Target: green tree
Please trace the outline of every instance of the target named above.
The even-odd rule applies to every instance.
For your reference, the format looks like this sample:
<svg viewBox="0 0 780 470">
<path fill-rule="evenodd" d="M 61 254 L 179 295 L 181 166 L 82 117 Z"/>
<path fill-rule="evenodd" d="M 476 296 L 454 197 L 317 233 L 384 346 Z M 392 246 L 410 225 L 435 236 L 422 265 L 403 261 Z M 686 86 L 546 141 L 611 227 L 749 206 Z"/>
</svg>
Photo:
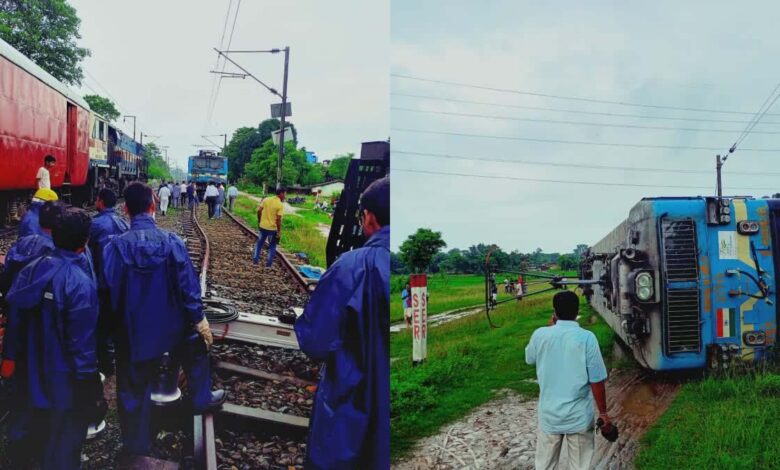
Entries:
<svg viewBox="0 0 780 470">
<path fill-rule="evenodd" d="M 567 254 L 565 255 L 561 255 L 558 259 L 558 263 L 559 267 L 563 270 L 573 270 L 577 269 L 579 261 L 580 259 L 571 254 Z"/>
<path fill-rule="evenodd" d="M 391 252 L 391 274 L 408 274 L 408 270 L 403 260 L 400 255 L 394 252 Z"/>
<path fill-rule="evenodd" d="M 401 245 L 399 251 L 400 256 L 406 265 L 412 272 L 421 273 L 426 271 L 430 265 L 434 257 L 446 244 L 441 237 L 441 232 L 437 232 L 424 228 L 419 228 L 415 234 L 409 236 Z"/>
<path fill-rule="evenodd" d="M 110 99 L 97 95 L 85 95 L 83 98 L 94 112 L 104 117 L 111 122 L 115 121 L 121 114 L 116 108 L 115 104 Z"/>
<path fill-rule="evenodd" d="M 229 173 L 231 179 L 237 179 L 244 175 L 246 165 L 251 161 L 253 153 L 267 142 L 272 142 L 272 132 L 280 129 L 280 121 L 277 119 L 267 119 L 259 124 L 257 128 L 251 127 L 243 127 L 236 130 L 224 151 L 224 155 L 228 157 Z M 293 136 L 293 142 L 297 142 L 297 131 L 295 127 L 292 123 L 287 123 L 292 130 Z"/>
<path fill-rule="evenodd" d="M 0 0 L 0 37 L 60 81 L 73 85 L 80 84 L 83 78 L 83 72 L 80 64 L 84 58 L 90 55 L 89 49 L 79 47 L 75 41 L 81 38 L 79 31 L 80 21 L 75 9 L 64 0 Z"/>
<path fill-rule="evenodd" d="M 578 244 L 574 250 L 573 251 L 573 255 L 577 258 L 581 258 L 588 249 L 588 245 L 584 244 Z"/>
<path fill-rule="evenodd" d="M 149 179 L 153 179 L 168 180 L 172 179 L 170 170 L 163 157 L 159 148 L 153 143 L 144 145 L 144 154 L 148 162 L 148 172 L 147 172 Z"/>
<path fill-rule="evenodd" d="M 305 170 L 301 177 L 301 184 L 304 186 L 308 186 L 318 184 L 324 181 L 325 174 L 325 170 L 320 164 L 310 165 L 310 164 L 305 167 Z"/>
<path fill-rule="evenodd" d="M 354 153 L 349 153 L 345 155 L 336 156 L 331 162 L 327 172 L 327 176 L 332 179 L 344 179 L 346 175 L 349 165 L 350 160 L 354 157 Z"/>
<path fill-rule="evenodd" d="M 253 184 L 265 184 L 271 187 L 275 186 L 277 181 L 278 147 L 269 139 L 259 148 L 253 152 L 250 162 L 246 165 L 245 170 L 246 175 Z M 305 149 L 296 149 L 295 142 L 289 141 L 285 143 L 285 153 L 282 168 L 282 184 L 286 186 L 292 185 L 300 183 L 300 179 L 304 166 L 309 165 L 306 161 Z"/>
</svg>

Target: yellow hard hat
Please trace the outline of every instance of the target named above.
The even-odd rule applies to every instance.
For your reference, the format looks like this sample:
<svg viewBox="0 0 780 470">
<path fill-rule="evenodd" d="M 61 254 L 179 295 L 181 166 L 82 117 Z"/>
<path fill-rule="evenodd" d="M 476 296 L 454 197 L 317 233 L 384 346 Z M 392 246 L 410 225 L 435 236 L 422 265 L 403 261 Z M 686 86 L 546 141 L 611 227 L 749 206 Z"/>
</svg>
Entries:
<svg viewBox="0 0 780 470">
<path fill-rule="evenodd" d="M 45 188 L 40 188 L 42 189 L 38 189 L 34 195 L 34 198 L 39 199 L 43 201 L 57 201 L 58 199 L 57 195 L 53 190 Z"/>
</svg>

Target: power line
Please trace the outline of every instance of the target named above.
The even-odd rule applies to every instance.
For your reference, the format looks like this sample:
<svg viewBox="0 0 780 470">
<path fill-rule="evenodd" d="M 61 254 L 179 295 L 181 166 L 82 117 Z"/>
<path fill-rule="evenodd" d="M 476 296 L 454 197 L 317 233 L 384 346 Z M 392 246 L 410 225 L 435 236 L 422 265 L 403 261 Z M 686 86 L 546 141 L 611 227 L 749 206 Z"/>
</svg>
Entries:
<svg viewBox="0 0 780 470">
<path fill-rule="evenodd" d="M 732 134 L 737 132 L 737 130 L 725 129 L 711 129 L 681 128 L 658 126 L 648 126 L 628 124 L 596 123 L 591 122 L 575 121 L 555 120 L 535 118 L 526 118 L 506 116 L 498 116 L 470 113 L 465 113 L 431 110 L 423 110 L 411 108 L 391 107 L 392 110 L 430 114 L 471 117 L 489 119 L 528 122 L 534 122 L 552 124 L 577 125 L 597 127 L 606 127 L 623 128 L 674 131 L 699 132 L 728 133 Z M 780 135 L 780 132 L 764 131 L 755 131 L 756 134 L 763 134 Z"/>
<path fill-rule="evenodd" d="M 204 128 L 204 132 L 208 125 L 210 120 L 212 104 L 214 97 L 214 93 L 217 81 L 217 77 L 215 74 L 212 79 L 211 89 L 210 90 L 208 104 L 207 102 L 206 122 Z M 223 29 L 221 35 L 220 43 L 220 48 L 222 48 L 229 18 L 232 7 L 233 1 L 234 0 L 230 0 L 223 24 Z M 218 55 L 215 64 L 213 68 L 216 70 L 219 66 L 221 56 Z"/>
<path fill-rule="evenodd" d="M 630 102 L 608 100 L 541 93 L 521 90 L 492 87 L 441 80 L 437 80 L 392 73 L 392 77 L 423 82 L 463 87 L 498 92 L 565 100 L 593 103 L 647 108 L 656 109 L 665 109 L 681 111 L 701 112 L 729 114 L 749 115 L 753 117 L 754 113 L 748 112 L 702 108 L 682 107 L 646 104 Z M 780 116 L 780 114 L 766 114 L 772 116 Z"/>
<path fill-rule="evenodd" d="M 409 173 L 425 174 L 447 176 L 455 176 L 497 180 L 508 180 L 532 182 L 543 183 L 555 183 L 605 186 L 630 187 L 655 188 L 686 189 L 713 189 L 708 186 L 688 186 L 629 183 L 603 182 L 575 180 L 562 180 L 552 179 L 530 178 L 508 176 L 484 175 L 434 171 L 400 168 L 391 167 L 391 171 L 397 171 Z M 746 191 L 753 191 L 757 190 L 766 191 L 774 191 L 778 188 L 762 188 L 753 187 L 749 188 L 733 188 L 733 190 Z"/>
<path fill-rule="evenodd" d="M 580 141 L 556 139 L 547 139 L 524 137 L 517 137 L 461 133 L 414 129 L 390 128 L 394 131 L 425 134 L 455 136 L 504 140 L 510 140 L 543 143 L 550 143 L 578 145 L 636 148 L 685 150 L 697 150 L 720 151 L 721 147 L 688 146 L 670 145 L 620 143 L 607 142 Z M 759 152 L 780 152 L 780 148 L 743 148 L 742 151 Z"/>
<path fill-rule="evenodd" d="M 507 108 L 531 110 L 578 114 L 603 116 L 612 117 L 631 118 L 657 120 L 671 120 L 697 122 L 730 123 L 741 124 L 750 124 L 754 120 L 737 120 L 698 118 L 661 116 L 651 116 L 636 114 L 617 113 L 577 110 L 566 108 L 561 108 L 521 105 L 499 103 L 482 101 L 447 98 L 397 92 L 391 92 L 392 95 L 438 101 L 499 107 Z M 770 122 L 764 121 L 759 124 L 766 125 L 780 125 L 780 122 Z"/>
<path fill-rule="evenodd" d="M 750 134 L 758 123 L 779 98 L 780 94 L 775 95 L 780 85 L 780 81 L 778 83 L 771 93 L 764 102 L 754 118 L 753 122 L 748 125 L 732 147 L 732 151 Z M 774 94 L 775 98 L 767 105 L 767 103 Z"/>
<path fill-rule="evenodd" d="M 233 36 L 234 34 L 241 2 L 241 0 L 237 0 L 236 9 L 235 11 L 227 46 L 228 51 L 232 43 Z M 221 75 L 218 81 L 216 90 L 209 113 L 208 122 L 210 123 L 215 109 L 223 77 Z M 226 60 L 223 60 L 222 65 L 221 72 L 224 72 L 226 65 Z"/>
<path fill-rule="evenodd" d="M 673 168 L 643 167 L 633 167 L 587 164 L 566 163 L 558 162 L 548 162 L 529 160 L 490 158 L 482 158 L 448 154 L 408 151 L 392 149 L 393 154 L 414 155 L 426 157 L 472 161 L 478 161 L 521 164 L 545 166 L 571 168 L 576 168 L 602 170 L 615 170 L 640 172 L 686 174 L 697 174 L 711 176 L 712 172 L 707 171 Z M 775 177 L 780 176 L 779 172 L 732 172 L 730 174 L 739 175 Z"/>
</svg>

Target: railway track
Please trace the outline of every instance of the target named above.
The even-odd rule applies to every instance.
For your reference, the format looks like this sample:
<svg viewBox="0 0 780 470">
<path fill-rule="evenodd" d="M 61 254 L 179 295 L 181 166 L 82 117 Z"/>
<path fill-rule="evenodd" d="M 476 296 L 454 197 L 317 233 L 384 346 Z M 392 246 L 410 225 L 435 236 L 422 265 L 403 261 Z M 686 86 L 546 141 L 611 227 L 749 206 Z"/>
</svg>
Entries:
<svg viewBox="0 0 780 470">
<path fill-rule="evenodd" d="M 295 350 L 222 339 L 218 335 L 211 352 L 214 386 L 228 390 L 228 401 L 219 415 L 194 418 L 194 450 L 196 466 L 202 468 L 235 468 L 302 467 L 305 455 L 305 440 L 319 366 L 314 364 L 299 351 Z M 275 316 L 295 307 L 303 307 L 308 299 L 307 284 L 283 254 L 278 253 L 272 267 L 266 268 L 252 264 L 252 255 L 257 236 L 230 213 L 219 219 L 207 220 L 204 206 L 194 217 L 190 217 L 188 211 L 180 211 L 181 234 L 185 237 L 188 250 L 200 273 L 206 306 L 211 302 L 209 298 L 232 303 L 236 309 L 251 314 Z"/>
</svg>

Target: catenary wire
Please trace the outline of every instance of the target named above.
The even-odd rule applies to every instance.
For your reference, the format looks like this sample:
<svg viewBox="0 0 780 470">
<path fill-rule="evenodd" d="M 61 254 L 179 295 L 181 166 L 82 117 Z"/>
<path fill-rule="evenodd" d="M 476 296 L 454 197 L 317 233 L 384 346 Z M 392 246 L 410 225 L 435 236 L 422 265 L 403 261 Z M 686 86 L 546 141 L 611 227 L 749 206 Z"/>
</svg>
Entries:
<svg viewBox="0 0 780 470">
<path fill-rule="evenodd" d="M 659 184 L 621 183 L 606 181 L 602 182 L 594 181 L 572 180 L 565 180 L 534 178 L 518 177 L 502 175 L 483 175 L 468 173 L 445 172 L 391 167 L 392 172 L 398 171 L 409 173 L 449 176 L 455 176 L 497 180 L 509 180 L 542 183 L 555 183 L 624 187 L 659 188 L 682 189 L 711 189 L 711 186 L 690 186 Z M 750 187 L 752 188 L 735 188 L 732 190 L 749 191 L 776 191 L 778 188 Z"/>
<path fill-rule="evenodd" d="M 504 120 L 526 122 L 534 122 L 551 124 L 575 125 L 597 127 L 605 127 L 639 129 L 670 131 L 702 132 L 723 133 L 733 133 L 737 130 L 729 129 L 714 129 L 706 128 L 700 129 L 694 128 L 634 125 L 630 124 L 598 123 L 578 121 L 555 120 L 536 118 L 527 118 L 507 116 L 499 116 L 471 113 L 454 112 L 434 110 L 394 107 L 391 107 L 392 110 L 417 113 L 479 118 L 486 119 Z M 761 134 L 780 135 L 780 132 L 774 131 L 755 131 L 756 134 Z"/>
<path fill-rule="evenodd" d="M 534 92 L 522 90 L 493 87 L 442 80 L 431 79 L 394 73 L 390 73 L 392 77 L 423 82 L 478 89 L 503 93 L 507 93 L 548 98 L 601 104 L 658 109 L 665 109 L 681 111 L 702 112 L 726 114 L 733 114 L 753 116 L 756 113 L 750 112 L 704 108 L 683 107 L 637 103 L 570 96 Z M 766 114 L 773 116 L 780 116 L 780 114 Z"/>
<path fill-rule="evenodd" d="M 439 97 L 398 92 L 391 92 L 391 95 L 414 98 L 446 102 L 450 102 L 464 104 L 472 104 L 506 108 L 530 110 L 589 115 L 613 117 L 658 120 L 671 120 L 693 122 L 729 123 L 740 124 L 750 124 L 754 120 L 738 120 L 684 117 L 660 116 L 653 116 L 637 114 L 619 113 L 578 110 L 567 108 L 560 108 L 522 105 L 490 102 L 484 101 Z M 780 122 L 774 121 L 762 121 L 760 125 L 780 125 Z"/>
<path fill-rule="evenodd" d="M 479 161 L 533 165 L 557 167 L 590 169 L 601 170 L 612 170 L 657 173 L 689 174 L 712 175 L 711 171 L 696 170 L 675 168 L 641 167 L 632 167 L 591 164 L 583 164 L 556 162 L 549 162 L 529 160 L 508 159 L 504 159 L 492 157 L 484 158 L 459 155 L 435 153 L 399 150 L 393 149 L 393 155 L 412 155 L 437 158 L 471 161 Z M 739 172 L 735 171 L 729 173 L 735 175 L 740 175 L 770 177 L 775 177 L 780 176 L 780 172 Z"/>
<path fill-rule="evenodd" d="M 531 137 L 502 136 L 439 131 L 399 128 L 394 127 L 390 130 L 401 132 L 467 137 L 503 140 L 510 140 L 543 143 L 551 143 L 577 145 L 636 148 L 661 149 L 697 150 L 720 151 L 722 147 L 689 146 L 673 145 L 647 144 L 640 144 L 605 142 L 581 141 L 572 140 L 531 138 Z M 780 152 L 780 148 L 743 148 L 742 151 L 751 152 Z"/>
</svg>

